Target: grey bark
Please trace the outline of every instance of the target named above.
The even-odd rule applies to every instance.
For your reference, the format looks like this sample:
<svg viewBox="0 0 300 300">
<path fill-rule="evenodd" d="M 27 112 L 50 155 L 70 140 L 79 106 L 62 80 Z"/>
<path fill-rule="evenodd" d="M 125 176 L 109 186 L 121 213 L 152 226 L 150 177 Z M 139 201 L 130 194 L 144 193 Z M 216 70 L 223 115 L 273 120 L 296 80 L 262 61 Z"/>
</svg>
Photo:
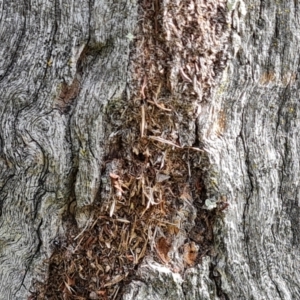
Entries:
<svg viewBox="0 0 300 300">
<path fill-rule="evenodd" d="M 0 299 L 27 299 L 33 280 L 46 278 L 47 268 L 46 260 L 53 250 L 52 243 L 67 230 L 62 220 L 63 214 L 72 201 L 76 198 L 76 220 L 82 229 L 91 216 L 85 207 L 94 202 L 99 193 L 102 162 L 111 128 L 104 121 L 104 112 L 108 103 L 122 98 L 128 81 L 129 46 L 132 34 L 137 25 L 137 2 L 124 0 L 113 1 L 65 2 L 41 0 L 21 3 L 17 1 L 1 2 L 0 34 L 1 38 L 0 85 L 1 101 L 0 152 Z M 149 258 L 144 261 L 137 271 L 137 278 L 126 287 L 123 299 L 238 299 L 300 299 L 299 206 L 299 94 L 299 2 L 290 0 L 286 1 L 251 0 L 246 2 L 231 0 L 227 2 L 230 33 L 227 64 L 209 98 L 200 103 L 201 113 L 196 117 L 197 138 L 209 157 L 211 167 L 206 184 L 216 186 L 209 202 L 226 197 L 229 207 L 215 225 L 214 253 L 203 258 L 202 263 L 179 274 Z"/>
<path fill-rule="evenodd" d="M 299 1 L 274 2 L 270 1 L 251 1 L 247 3 L 241 1 L 233 5 L 231 14 L 233 30 L 232 37 L 234 51 L 232 60 L 228 67 L 225 92 L 221 97 L 227 119 L 226 132 L 220 142 L 209 141 L 209 144 L 215 147 L 212 151 L 220 177 L 220 189 L 226 191 L 231 206 L 225 219 L 220 242 L 220 259 L 216 266 L 222 275 L 222 287 L 230 299 L 298 299 L 300 295 L 299 274 L 300 259 L 299 252 L 299 153 L 299 54 Z"/>
<path fill-rule="evenodd" d="M 70 201 L 71 193 L 76 195 L 78 223 L 85 222 L 84 206 L 93 201 L 99 188 L 102 157 L 104 150 L 105 127 L 102 112 L 107 102 L 120 96 L 124 92 L 130 40 L 125 36 L 131 32 L 136 21 L 136 2 L 112 1 L 1 1 L 1 65 L 0 69 L 1 79 L 1 135 L 0 250 L 0 299 L 27 299 L 33 278 L 45 277 L 45 262 L 52 250 L 52 243 L 61 235 L 66 233 L 62 225 L 62 215 Z"/>
</svg>

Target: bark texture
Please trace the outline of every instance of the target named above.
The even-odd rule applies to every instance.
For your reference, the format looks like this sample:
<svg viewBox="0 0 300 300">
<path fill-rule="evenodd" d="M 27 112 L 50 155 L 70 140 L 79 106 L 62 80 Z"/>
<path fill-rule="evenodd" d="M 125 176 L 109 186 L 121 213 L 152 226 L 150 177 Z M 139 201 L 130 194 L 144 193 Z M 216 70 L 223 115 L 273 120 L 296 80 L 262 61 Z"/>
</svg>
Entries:
<svg viewBox="0 0 300 300">
<path fill-rule="evenodd" d="M 138 95 L 147 108 L 152 104 L 165 112 L 155 129 L 149 118 L 143 116 L 144 108 L 137 108 L 142 114 L 135 117 L 143 124 L 137 131 L 156 143 L 170 143 L 164 151 L 187 161 L 192 170 L 181 168 L 183 178 L 189 178 L 188 188 L 194 199 L 187 196 L 183 206 L 184 216 L 180 215 L 180 233 L 173 238 L 171 248 L 162 255 L 159 264 L 150 251 L 139 267 L 134 278 L 123 290 L 123 299 L 300 299 L 299 161 L 299 64 L 300 14 L 298 1 L 249 0 L 207 1 L 159 1 L 138 3 L 124 0 L 56 1 L 1 1 L 0 40 L 0 116 L 0 299 L 27 299 L 35 281 L 47 280 L 48 260 L 69 229 L 67 212 L 74 214 L 81 233 L 93 219 L 92 204 L 105 196 L 105 176 L 109 181 L 109 167 L 103 171 L 105 157 L 122 119 L 107 116 L 107 112 L 135 110 L 123 99 L 131 100 Z M 145 43 L 151 46 L 142 71 L 133 64 L 129 72 L 129 46 L 138 27 L 138 5 L 153 11 L 153 29 L 158 38 L 153 43 L 146 37 L 135 42 L 138 47 L 131 59 L 139 63 L 139 51 L 145 51 Z M 195 265 L 180 252 L 187 241 L 199 243 L 213 233 L 207 231 L 197 238 L 205 213 L 218 214 L 229 203 L 224 215 L 215 218 L 213 248 L 198 250 L 204 257 Z M 205 191 L 199 199 L 192 188 L 201 174 Z M 163 118 L 171 118 L 175 129 L 169 129 Z M 195 160 L 206 160 L 198 165 L 205 170 L 197 172 Z M 196 149 L 201 150 L 198 155 L 185 156 Z M 175 115 L 167 109 L 179 106 Z M 122 136 L 125 144 L 130 127 Z M 153 61 L 154 68 L 149 68 L 148 61 Z M 162 88 L 160 98 L 154 95 Z M 225 66 L 225 55 L 230 55 Z M 140 90 L 136 95 L 133 86 Z"/>
<path fill-rule="evenodd" d="M 223 224 L 222 234 L 217 234 L 217 245 L 219 256 L 216 268 L 221 275 L 222 289 L 230 299 L 298 299 L 300 295 L 299 269 L 300 265 L 299 240 L 299 123 L 299 19 L 299 1 L 259 1 L 235 2 L 228 3 L 231 16 L 233 55 L 224 76 L 222 89 L 214 102 L 219 104 L 226 117 L 226 129 L 222 138 L 218 142 L 206 137 L 219 175 L 219 190 L 226 194 L 231 204 Z"/>
<path fill-rule="evenodd" d="M 83 210 L 85 206 L 94 200 L 99 189 L 101 163 L 103 159 L 106 129 L 102 112 L 108 101 L 120 97 L 125 88 L 130 40 L 125 36 L 133 30 L 136 20 L 136 1 L 36 1 L 1 1 L 1 63 L 0 70 L 1 80 L 0 87 L 1 141 L 0 244 L 0 299 L 27 299 L 33 278 L 44 278 L 48 266 L 45 261 L 53 250 L 52 247 L 67 231 L 62 225 L 62 215 L 72 200 L 76 198 L 77 220 L 82 227 L 89 215 Z"/>
</svg>

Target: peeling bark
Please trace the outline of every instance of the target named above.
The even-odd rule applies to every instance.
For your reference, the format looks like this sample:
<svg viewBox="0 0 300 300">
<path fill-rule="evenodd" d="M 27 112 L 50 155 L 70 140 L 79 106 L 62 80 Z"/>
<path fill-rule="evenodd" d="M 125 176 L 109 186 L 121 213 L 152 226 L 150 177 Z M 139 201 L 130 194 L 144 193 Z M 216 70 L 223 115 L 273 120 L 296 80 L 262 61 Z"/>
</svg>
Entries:
<svg viewBox="0 0 300 300">
<path fill-rule="evenodd" d="M 150 239 L 144 244 L 129 244 L 133 252 L 111 251 L 113 258 L 127 257 L 130 271 L 108 270 L 105 284 L 94 290 L 88 286 L 76 287 L 77 278 L 59 277 L 63 284 L 57 288 L 57 299 L 73 299 L 80 294 L 89 299 L 113 298 L 134 299 L 300 299 L 299 206 L 299 78 L 299 1 L 236 0 L 220 1 L 191 0 L 187 1 L 109 1 L 65 2 L 40 0 L 31 3 L 1 2 L 0 38 L 0 100 L 0 299 L 53 299 L 45 289 L 57 271 L 62 256 L 70 266 L 82 242 L 86 248 L 79 254 L 92 263 L 96 252 L 105 270 L 103 256 L 94 244 L 104 225 L 99 220 L 107 217 L 107 227 L 133 231 L 133 223 L 120 214 L 120 206 L 135 205 L 139 229 L 145 225 Z M 135 261 L 137 254 L 144 250 L 146 254 Z M 141 188 L 142 178 L 147 178 L 147 186 Z M 156 222 L 147 225 L 146 220 L 156 217 Z M 75 264 L 74 274 L 81 271 Z M 132 193 L 134 184 L 141 185 Z"/>
</svg>

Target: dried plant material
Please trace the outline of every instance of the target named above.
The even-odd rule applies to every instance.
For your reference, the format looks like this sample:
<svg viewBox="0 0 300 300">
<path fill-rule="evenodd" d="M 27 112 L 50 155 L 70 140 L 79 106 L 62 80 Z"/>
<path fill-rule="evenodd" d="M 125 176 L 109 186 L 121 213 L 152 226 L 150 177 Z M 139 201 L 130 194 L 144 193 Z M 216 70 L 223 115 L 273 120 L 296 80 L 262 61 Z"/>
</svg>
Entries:
<svg viewBox="0 0 300 300">
<path fill-rule="evenodd" d="M 116 276 L 112 279 L 112 280 L 105 284 L 104 283 L 104 287 L 106 287 L 114 285 L 118 283 L 124 279 L 125 277 L 126 276 L 118 275 Z"/>
<path fill-rule="evenodd" d="M 180 68 L 180 72 L 183 79 L 184 80 L 186 80 L 188 82 L 192 82 L 192 80 L 187 76 L 183 70 L 183 68 Z"/>
<path fill-rule="evenodd" d="M 97 294 L 97 293 L 92 291 L 91 293 L 90 291 L 89 297 L 90 299 L 95 300 L 99 299 L 98 295 Z"/>
<path fill-rule="evenodd" d="M 142 248 L 140 253 L 138 257 L 137 264 L 145 255 L 148 244 L 149 237 L 148 239 L 148 236 L 144 243 L 143 248 Z"/>
<path fill-rule="evenodd" d="M 193 242 L 192 242 L 184 245 L 184 249 L 183 258 L 184 261 L 187 265 L 192 266 L 194 265 L 198 255 L 198 251 L 199 247 Z"/>
<path fill-rule="evenodd" d="M 133 146 L 132 149 L 132 151 L 135 155 L 139 155 L 139 149 Z"/>
<path fill-rule="evenodd" d="M 97 294 L 100 296 L 106 296 L 107 292 L 106 290 L 100 290 L 96 292 L 98 293 Z"/>
<path fill-rule="evenodd" d="M 187 191 L 186 186 L 185 188 L 181 195 L 180 194 L 180 199 L 184 201 L 186 201 L 191 205 L 193 199 L 192 197 Z"/>
<path fill-rule="evenodd" d="M 70 286 L 74 286 L 75 284 L 75 280 L 67 276 L 67 285 Z"/>
<path fill-rule="evenodd" d="M 110 217 L 112 217 L 114 213 L 116 204 L 116 200 L 114 198 L 111 203 L 109 214 Z"/>
<path fill-rule="evenodd" d="M 171 112 L 172 110 L 173 109 L 169 109 L 164 106 L 164 104 L 160 104 L 155 101 L 148 100 L 147 103 L 150 103 L 155 105 L 160 109 L 164 111 L 166 111 Z"/>
<path fill-rule="evenodd" d="M 170 225 L 168 226 L 167 227 L 168 233 L 171 235 L 176 235 L 178 234 L 180 230 L 178 226 L 174 225 Z"/>
<path fill-rule="evenodd" d="M 169 177 L 171 176 L 160 173 L 157 173 L 156 176 L 156 182 L 159 183 L 167 180 L 171 178 Z"/>
<path fill-rule="evenodd" d="M 144 76 L 143 81 L 143 83 L 140 90 L 140 95 L 142 99 L 145 99 L 146 98 L 145 93 L 145 89 L 147 85 L 147 76 Z"/>
<path fill-rule="evenodd" d="M 89 249 L 92 244 L 94 244 L 94 243 L 97 238 L 93 236 L 90 236 L 84 244 L 83 247 L 85 249 Z"/>
<path fill-rule="evenodd" d="M 119 219 L 121 218 L 115 220 L 118 222 L 120 222 L 130 224 L 131 222 L 129 220 L 125 219 Z"/>
<path fill-rule="evenodd" d="M 168 254 L 171 248 L 171 244 L 166 238 L 162 237 L 160 237 L 157 241 L 155 247 L 157 253 L 159 257 L 164 264 L 169 264 L 167 263 L 171 260 L 170 259 Z"/>
<path fill-rule="evenodd" d="M 185 147 L 188 149 L 195 150 L 193 151 L 203 152 L 201 153 L 205 152 L 204 148 L 202 149 L 195 147 Z"/>
<path fill-rule="evenodd" d="M 141 105 L 141 121 L 142 119 L 141 124 L 141 137 L 145 136 L 144 135 L 146 123 L 145 110 L 145 106 L 143 105 Z"/>
<path fill-rule="evenodd" d="M 119 297 L 118 293 L 124 280 L 136 273 L 136 267 L 146 255 L 153 255 L 154 248 L 160 262 L 167 265 L 181 265 L 175 272 L 183 272 L 182 258 L 187 268 L 193 266 L 198 258 L 207 253 L 213 241 L 213 233 L 214 211 L 203 210 L 203 206 L 207 191 L 205 176 L 210 164 L 206 149 L 195 146 L 199 139 L 195 122 L 198 109 L 207 98 L 215 84 L 215 79 L 225 60 L 223 53 L 226 37 L 225 0 L 193 0 L 181 1 L 166 0 L 154 2 L 153 8 L 146 0 L 141 2 L 139 29 L 135 33 L 135 50 L 131 57 L 128 99 L 119 99 L 108 107 L 104 118 L 110 129 L 105 155 L 106 159 L 102 172 L 101 179 L 104 183 L 100 191 L 99 200 L 90 207 L 93 213 L 93 218 L 81 232 L 73 231 L 68 238 L 68 247 L 73 250 L 60 249 L 54 253 L 51 259 L 50 278 L 58 284 L 50 286 L 46 294 L 49 300 L 57 292 L 57 285 L 66 299 L 85 299 L 96 297 L 112 300 Z M 192 237 L 201 246 L 198 254 L 198 246 L 194 242 L 185 244 L 183 258 L 179 254 L 184 238 Z M 225 125 L 225 120 L 220 118 L 216 132 L 221 134 Z M 169 256 L 171 250 L 179 255 Z M 66 278 L 74 278 L 74 285 Z M 73 94 L 68 94 L 67 98 L 71 101 Z M 163 236 L 172 237 L 173 243 Z M 190 219 L 196 225 L 192 229 Z"/>
<path fill-rule="evenodd" d="M 150 187 L 149 187 L 145 188 L 145 189 L 143 193 L 146 197 L 148 200 L 146 207 L 146 211 L 151 205 L 156 205 L 160 203 L 160 201 L 156 202 L 155 203 L 154 192 L 154 188 Z"/>
<path fill-rule="evenodd" d="M 194 147 L 182 147 L 169 140 L 167 140 L 163 138 L 155 136 L 148 136 L 148 138 L 159 142 L 162 143 L 172 146 L 182 149 L 184 148 L 189 149 L 200 152 L 206 152 L 202 149 L 201 149 Z"/>
<path fill-rule="evenodd" d="M 182 148 L 182 147 L 174 143 L 173 142 L 160 137 L 154 136 L 149 136 L 148 138 L 159 142 L 162 143 L 167 144 L 171 146 L 173 146 L 178 148 Z"/>
<path fill-rule="evenodd" d="M 115 174 L 111 173 L 110 172 L 110 176 L 113 188 L 115 189 L 116 197 L 119 199 L 123 198 L 122 197 L 122 192 L 123 194 L 122 186 L 121 188 L 122 183 L 119 176 Z"/>
<path fill-rule="evenodd" d="M 74 292 L 74 291 L 71 286 L 75 284 L 75 282 L 71 281 L 70 283 L 69 278 L 68 276 L 68 282 L 64 282 L 65 286 L 65 287 L 64 291 L 70 295 Z M 70 284 L 71 283 L 73 284 Z"/>
</svg>

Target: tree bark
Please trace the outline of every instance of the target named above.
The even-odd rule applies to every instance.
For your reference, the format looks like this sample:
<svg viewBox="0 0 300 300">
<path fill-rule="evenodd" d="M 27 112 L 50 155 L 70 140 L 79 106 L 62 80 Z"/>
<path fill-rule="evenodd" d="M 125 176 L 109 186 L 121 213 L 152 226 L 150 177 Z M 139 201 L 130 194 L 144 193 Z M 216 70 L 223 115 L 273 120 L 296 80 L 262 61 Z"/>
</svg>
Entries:
<svg viewBox="0 0 300 300">
<path fill-rule="evenodd" d="M 222 232 L 218 237 L 219 260 L 216 266 L 221 275 L 222 289 L 230 299 L 298 299 L 300 295 L 299 282 L 299 206 L 298 191 L 299 165 L 298 161 L 299 137 L 298 131 L 299 121 L 299 38 L 299 1 L 274 2 L 270 1 L 251 1 L 247 3 L 240 1 L 231 6 L 231 15 L 233 50 L 233 56 L 225 76 L 225 90 L 221 97 L 226 119 L 226 132 L 220 142 L 208 142 L 216 148 L 211 149 L 220 175 L 220 190 L 224 190 L 229 197 L 230 207 L 224 221 Z"/>
<path fill-rule="evenodd" d="M 299 206 L 299 81 L 299 1 L 238 0 L 136 1 L 117 0 L 63 1 L 2 1 L 0 27 L 1 44 L 0 79 L 1 106 L 0 147 L 0 299 L 113 299 L 300 299 Z"/>
<path fill-rule="evenodd" d="M 94 201 L 100 185 L 101 163 L 103 159 L 106 125 L 103 121 L 103 111 L 108 101 L 121 97 L 125 87 L 130 42 L 126 35 L 133 30 L 136 20 L 136 3 L 125 1 L 39 1 L 32 2 L 2 1 L 1 34 L 1 181 L 0 276 L 0 299 L 27 299 L 34 278 L 43 278 L 47 269 L 46 262 L 60 236 L 64 236 L 67 232 L 61 219 L 63 214 L 76 195 L 78 221 L 82 227 L 85 221 L 84 206 Z"/>
</svg>

